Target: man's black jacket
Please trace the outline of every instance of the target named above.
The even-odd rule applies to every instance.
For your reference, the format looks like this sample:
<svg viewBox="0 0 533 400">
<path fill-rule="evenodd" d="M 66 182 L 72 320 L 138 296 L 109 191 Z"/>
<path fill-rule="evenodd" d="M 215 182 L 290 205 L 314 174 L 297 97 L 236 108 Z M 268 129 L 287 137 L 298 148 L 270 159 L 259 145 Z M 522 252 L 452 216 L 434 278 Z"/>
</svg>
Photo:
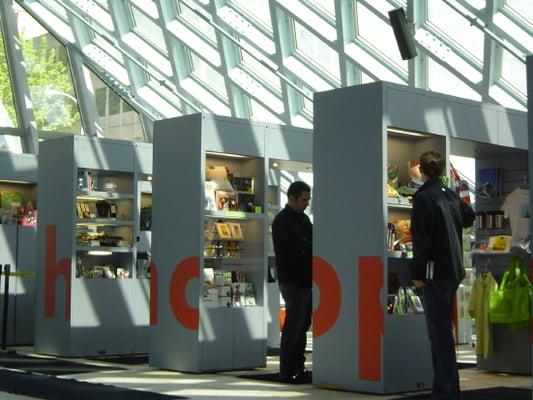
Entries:
<svg viewBox="0 0 533 400">
<path fill-rule="evenodd" d="M 429 278 L 439 281 L 448 282 L 457 284 L 461 282 L 465 275 L 462 258 L 462 228 L 471 226 L 475 219 L 475 214 L 471 207 L 459 198 L 457 194 L 442 185 L 440 179 L 430 179 L 417 192 L 414 197 L 411 221 L 411 229 L 414 255 L 410 270 L 412 280 L 425 280 Z M 434 261 L 433 276 L 428 276 L 426 269 L 429 261 Z"/>
<path fill-rule="evenodd" d="M 298 213 L 286 204 L 284 209 L 279 212 L 274 219 L 272 225 L 272 235 L 275 253 L 278 279 L 280 284 L 295 284 L 306 288 L 310 288 L 312 284 L 312 225 L 307 215 L 303 213 Z"/>
</svg>

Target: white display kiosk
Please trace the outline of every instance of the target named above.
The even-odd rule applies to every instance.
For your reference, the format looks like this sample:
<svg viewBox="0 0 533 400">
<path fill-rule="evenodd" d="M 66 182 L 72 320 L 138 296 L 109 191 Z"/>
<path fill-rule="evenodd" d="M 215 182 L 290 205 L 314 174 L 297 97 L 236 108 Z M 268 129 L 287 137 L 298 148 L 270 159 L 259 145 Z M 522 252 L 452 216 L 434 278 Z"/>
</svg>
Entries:
<svg viewBox="0 0 533 400">
<path fill-rule="evenodd" d="M 269 158 L 309 161 L 311 150 L 311 134 L 309 130 L 267 124 L 205 114 L 195 114 L 156 122 L 154 128 L 153 236 L 151 274 L 157 276 L 157 296 L 151 299 L 155 302 L 150 342 L 150 366 L 192 372 L 239 369 L 265 366 L 267 341 L 267 220 L 265 212 L 267 204 L 267 174 Z M 253 290 L 251 295 L 244 289 L 244 302 L 241 302 L 240 283 L 244 283 Z M 242 233 L 234 235 L 235 226 Z M 230 188 L 224 182 L 231 182 Z"/>
<path fill-rule="evenodd" d="M 139 204 L 138 181 L 140 177 L 151 173 L 152 159 L 152 144 L 74 136 L 41 142 L 39 160 L 39 215 L 37 257 L 38 261 L 35 326 L 35 352 L 63 356 L 90 356 L 116 354 L 148 353 L 148 346 L 150 289 L 148 280 L 137 269 L 136 250 L 139 233 Z"/>
<path fill-rule="evenodd" d="M 427 389 L 432 385 L 431 357 L 424 316 L 420 314 L 397 315 L 386 313 L 391 273 L 395 274 L 402 286 L 408 285 L 407 260 L 387 257 L 387 225 L 391 218 L 408 219 L 410 212 L 409 204 L 389 204 L 387 196 L 387 166 L 389 162 L 397 164 L 401 174 L 407 175 L 407 160 L 418 159 L 422 151 L 434 149 L 449 157 L 451 139 L 464 139 L 468 141 L 521 149 L 527 149 L 526 113 L 390 83 L 377 82 L 370 84 L 344 88 L 315 94 L 314 109 L 314 157 L 313 161 L 315 181 L 314 200 L 314 278 L 319 290 L 315 295 L 321 309 L 314 312 L 314 326 L 313 383 L 348 390 L 376 393 L 388 393 Z M 523 353 L 530 357 L 530 343 L 522 344 Z"/>
</svg>

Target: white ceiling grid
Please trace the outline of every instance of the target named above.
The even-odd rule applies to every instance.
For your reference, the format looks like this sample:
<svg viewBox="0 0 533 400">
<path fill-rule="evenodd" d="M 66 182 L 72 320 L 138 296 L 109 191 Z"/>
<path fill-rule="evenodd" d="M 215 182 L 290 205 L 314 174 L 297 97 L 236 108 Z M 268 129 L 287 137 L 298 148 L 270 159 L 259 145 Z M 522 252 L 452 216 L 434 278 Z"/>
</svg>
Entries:
<svg viewBox="0 0 533 400">
<path fill-rule="evenodd" d="M 143 106 L 151 118 L 163 118 L 204 110 L 218 114 L 310 127 L 312 123 L 312 92 L 377 80 L 385 80 L 479 100 L 496 102 L 505 106 L 526 110 L 525 65 L 516 55 L 533 53 L 533 2 L 524 0 L 205 0 L 17 0 L 67 45 L 75 47 L 114 79 Z M 418 57 L 410 61 L 401 60 L 388 19 L 388 11 L 401 6 L 406 7 L 407 13 L 415 22 Z M 498 38 L 499 43 L 467 19 L 474 19 Z"/>
</svg>

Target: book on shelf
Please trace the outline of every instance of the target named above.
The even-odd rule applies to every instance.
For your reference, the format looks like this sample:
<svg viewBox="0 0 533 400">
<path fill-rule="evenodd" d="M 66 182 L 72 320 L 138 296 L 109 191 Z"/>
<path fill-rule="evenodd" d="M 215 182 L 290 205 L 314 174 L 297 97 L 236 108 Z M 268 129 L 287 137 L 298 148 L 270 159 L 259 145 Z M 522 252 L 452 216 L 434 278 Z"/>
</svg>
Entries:
<svg viewBox="0 0 533 400">
<path fill-rule="evenodd" d="M 500 168 L 482 168 L 477 171 L 476 188 L 476 195 L 480 198 L 495 198 L 501 196 L 502 177 L 502 173 Z"/>
</svg>

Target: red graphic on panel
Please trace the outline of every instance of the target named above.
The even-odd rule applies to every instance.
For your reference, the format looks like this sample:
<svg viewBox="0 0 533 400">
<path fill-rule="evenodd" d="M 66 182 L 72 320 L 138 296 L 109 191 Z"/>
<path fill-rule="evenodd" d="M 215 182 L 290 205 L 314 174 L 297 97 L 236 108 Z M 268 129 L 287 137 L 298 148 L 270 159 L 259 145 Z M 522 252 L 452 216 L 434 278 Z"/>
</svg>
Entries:
<svg viewBox="0 0 533 400">
<path fill-rule="evenodd" d="M 57 278 L 61 275 L 63 276 L 65 283 L 65 319 L 70 320 L 71 310 L 71 258 L 64 258 L 56 264 L 57 229 L 56 225 L 47 225 L 45 233 L 46 234 L 45 255 L 45 271 L 44 294 L 44 314 L 45 318 L 55 318 L 56 292 L 56 286 Z"/>
<path fill-rule="evenodd" d="M 150 280 L 150 325 L 157 325 L 158 321 L 158 273 L 157 268 L 154 262 L 152 261 L 149 266 Z"/>
<path fill-rule="evenodd" d="M 339 315 L 341 302 L 341 286 L 335 270 L 327 261 L 317 256 L 313 256 L 313 279 L 320 292 L 320 301 L 313 314 L 313 336 L 318 337 L 330 330 L 334 325 Z"/>
<path fill-rule="evenodd" d="M 193 308 L 188 305 L 186 298 L 186 287 L 190 280 L 194 278 L 199 278 L 200 265 L 199 256 L 193 256 L 185 259 L 177 265 L 172 275 L 169 290 L 169 298 L 172 311 L 177 321 L 187 328 L 193 330 L 198 330 L 199 324 L 199 312 L 198 308 Z"/>
<path fill-rule="evenodd" d="M 359 380 L 381 381 L 382 339 L 384 328 L 384 312 L 382 307 L 380 294 L 383 284 L 383 268 L 381 259 L 377 256 L 365 256 L 359 258 L 359 319 L 358 323 L 359 329 Z"/>
</svg>

